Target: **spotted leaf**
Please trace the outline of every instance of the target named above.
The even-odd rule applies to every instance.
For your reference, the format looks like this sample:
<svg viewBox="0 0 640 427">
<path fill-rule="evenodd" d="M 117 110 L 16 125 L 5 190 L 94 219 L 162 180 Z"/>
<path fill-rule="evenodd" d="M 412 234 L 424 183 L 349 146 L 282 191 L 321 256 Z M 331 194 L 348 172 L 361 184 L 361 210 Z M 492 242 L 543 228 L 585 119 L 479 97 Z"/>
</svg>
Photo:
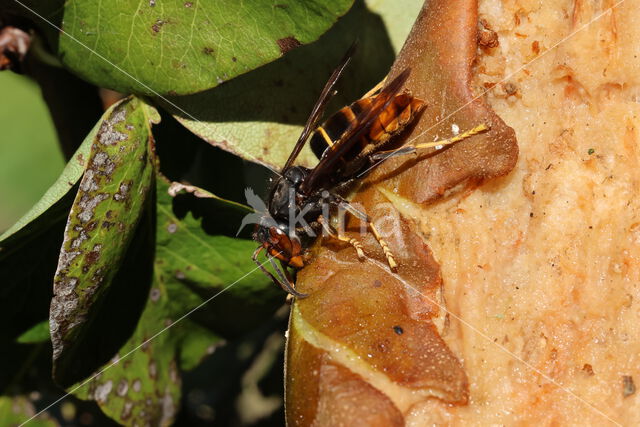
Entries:
<svg viewBox="0 0 640 427">
<path fill-rule="evenodd" d="M 111 361 L 98 370 L 99 374 L 80 387 L 73 386 L 69 388 L 79 398 L 95 400 L 104 412 L 118 422 L 129 425 L 167 425 L 177 412 L 180 400 L 181 372 L 193 368 L 227 338 L 232 338 L 246 333 L 269 318 L 282 300 L 282 294 L 256 267 L 250 257 L 255 245 L 252 241 L 207 234 L 200 223 L 189 210 L 186 214 L 175 214 L 175 201 L 168 195 L 169 183 L 159 177 L 157 185 L 156 255 L 152 285 L 141 316 L 134 333 Z M 218 210 L 239 211 L 235 204 L 217 199 L 199 199 L 192 195 L 182 195 L 192 202 L 215 203 Z"/>
<path fill-rule="evenodd" d="M 101 3 L 90 0 L 75 0 L 63 4 L 62 20 L 65 32 L 60 36 L 58 53 L 66 66 L 93 83 L 122 91 L 148 94 L 191 93 L 214 87 L 223 82 L 274 60 L 290 50 L 315 40 L 349 9 L 354 0 L 282 0 L 274 4 L 270 2 L 239 2 L 232 0 L 210 2 L 197 0 L 168 2 L 149 0 L 138 2 Z"/>
<path fill-rule="evenodd" d="M 265 66 L 243 75 L 217 88 L 186 96 L 169 96 L 170 103 L 163 100 L 158 101 L 190 130 L 211 144 L 253 161 L 276 167 L 283 165 L 300 133 L 314 103 L 329 76 L 351 44 L 358 40 L 355 56 L 337 86 L 338 92 L 326 111 L 331 113 L 360 97 L 384 77 L 392 63 L 395 55 L 410 28 L 406 21 L 412 22 L 422 1 L 411 0 L 404 3 L 399 19 L 396 2 L 358 1 L 349 12 L 316 43 L 304 46 Z M 302 164 L 310 165 L 316 161 L 311 150 L 304 148 L 298 160 Z"/>
<path fill-rule="evenodd" d="M 127 98 L 113 107 L 103 120 L 93 141 L 87 164 L 68 218 L 54 280 L 54 293 L 50 310 L 50 328 L 53 347 L 54 377 L 63 384 L 83 375 L 85 366 L 77 363 L 76 352 L 87 344 L 83 340 L 119 271 L 144 211 L 148 204 L 154 168 L 152 140 L 150 130 L 151 122 L 157 120 L 155 111 L 136 98 Z M 140 278 L 130 273 L 118 279 L 121 282 Z M 133 288 L 137 283 L 129 283 Z"/>
</svg>

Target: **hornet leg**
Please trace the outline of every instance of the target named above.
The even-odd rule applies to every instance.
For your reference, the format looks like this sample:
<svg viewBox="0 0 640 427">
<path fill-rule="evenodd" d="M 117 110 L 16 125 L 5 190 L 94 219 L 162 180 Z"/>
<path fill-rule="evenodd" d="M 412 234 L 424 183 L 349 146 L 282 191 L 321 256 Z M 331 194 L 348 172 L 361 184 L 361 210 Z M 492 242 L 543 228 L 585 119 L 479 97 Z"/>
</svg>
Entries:
<svg viewBox="0 0 640 427">
<path fill-rule="evenodd" d="M 265 268 L 263 264 L 257 258 L 260 253 L 264 248 L 263 246 L 259 246 L 254 252 L 252 256 L 252 259 L 257 265 L 264 274 L 271 278 L 272 281 L 280 286 L 284 290 L 288 293 L 298 298 L 304 298 L 309 295 L 296 291 L 291 281 L 287 280 L 287 278 L 277 266 L 273 260 L 273 258 L 267 255 L 268 258 L 281 280 L 277 278 L 270 272 Z"/>
<path fill-rule="evenodd" d="M 393 254 L 385 240 L 384 240 L 371 220 L 369 216 L 355 208 L 348 202 L 336 195 L 338 202 L 338 206 L 341 207 L 362 221 L 366 223 L 368 227 L 383 250 L 385 256 L 391 269 L 395 271 L 397 268 L 397 264 L 394 258 Z"/>
<path fill-rule="evenodd" d="M 328 233 L 329 236 L 337 240 L 350 244 L 356 251 L 359 259 L 362 260 L 365 258 L 365 255 L 361 244 L 358 240 L 342 235 L 329 224 L 322 215 L 318 218 L 318 222 L 322 225 L 324 230 Z"/>
<path fill-rule="evenodd" d="M 360 98 L 367 98 L 372 96 L 378 93 L 383 87 L 387 80 L 387 76 L 384 76 L 386 77 L 364 95 Z"/>
<path fill-rule="evenodd" d="M 394 157 L 410 154 L 415 154 L 420 149 L 435 147 L 453 144 L 490 129 L 486 124 L 481 124 L 465 132 L 451 138 L 427 143 L 422 143 L 403 146 L 395 150 L 379 151 L 370 156 L 371 160 L 376 161 L 382 161 Z"/>
</svg>

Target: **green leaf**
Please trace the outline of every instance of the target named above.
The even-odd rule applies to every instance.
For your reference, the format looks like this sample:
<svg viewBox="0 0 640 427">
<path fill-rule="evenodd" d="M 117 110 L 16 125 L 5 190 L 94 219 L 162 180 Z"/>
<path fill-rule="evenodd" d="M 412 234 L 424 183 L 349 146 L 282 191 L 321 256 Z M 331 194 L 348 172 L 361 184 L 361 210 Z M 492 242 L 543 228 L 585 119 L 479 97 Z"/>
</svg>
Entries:
<svg viewBox="0 0 640 427">
<path fill-rule="evenodd" d="M 394 19 L 385 18 L 373 12 L 362 2 L 357 2 L 348 14 L 315 43 L 300 48 L 272 63 L 237 78 L 215 89 L 188 96 L 170 97 L 172 105 L 162 100 L 157 100 L 191 131 L 210 143 L 250 160 L 274 167 L 282 167 L 300 133 L 310 111 L 327 79 L 353 41 L 359 40 L 355 56 L 338 85 L 338 93 L 327 109 L 328 114 L 359 98 L 385 77 L 422 4 L 422 0 L 410 0 L 400 7 L 397 2 L 368 0 L 376 11 L 392 14 Z M 299 163 L 309 166 L 317 161 L 309 149 L 305 148 L 299 158 Z M 393 25 L 392 30 L 385 25 Z"/>
<path fill-rule="evenodd" d="M 168 425 L 177 412 L 180 400 L 181 377 L 179 368 L 181 356 L 191 360 L 191 366 L 197 363 L 208 351 L 212 351 L 219 339 L 212 333 L 187 319 L 180 322 L 163 333 L 163 329 L 169 326 L 180 316 L 187 313 L 186 307 L 197 305 L 197 299 L 181 286 L 165 282 L 165 277 L 156 272 L 156 276 L 145 308 L 134 333 L 99 376 L 91 379 L 76 390 L 74 386 L 69 389 L 79 398 L 96 401 L 106 415 L 121 423 L 129 425 Z M 197 336 L 198 342 L 193 342 L 193 336 Z"/>
<path fill-rule="evenodd" d="M 42 45 L 41 38 L 34 38 L 30 53 L 26 65 L 29 76 L 35 80 L 39 86 L 38 96 L 45 101 L 48 108 L 48 115 L 55 125 L 57 136 L 58 145 L 55 149 L 64 153 L 64 159 L 70 159 L 89 131 L 93 128 L 104 112 L 104 107 L 99 93 L 93 85 L 79 78 L 67 70 L 59 66 L 50 65 L 39 60 L 36 53 L 44 49 L 34 47 Z"/>
<path fill-rule="evenodd" d="M 35 325 L 31 328 L 19 336 L 15 341 L 22 344 L 28 344 L 44 342 L 50 339 L 49 325 L 49 321 L 44 321 Z"/>
<path fill-rule="evenodd" d="M 18 426 L 35 416 L 36 410 L 32 402 L 27 398 L 23 396 L 0 396 L 0 426 Z M 46 414 L 43 414 L 28 422 L 28 425 L 36 427 L 55 427 L 59 424 Z"/>
<path fill-rule="evenodd" d="M 191 185 L 184 184 L 177 182 L 172 182 L 167 192 L 173 197 L 177 196 L 179 194 L 193 194 L 195 197 L 205 199 L 213 199 L 228 207 L 233 207 L 245 214 L 253 212 L 253 209 L 243 204 L 222 198 L 204 189 Z"/>
<path fill-rule="evenodd" d="M 27 77 L 10 72 L 0 73 L 0 91 L 4 101 L 0 105 L 0 116 L 3 120 L 2 141 L 0 145 L 0 198 L 2 205 L 0 212 L 0 234 L 31 208 L 58 176 L 64 167 L 64 161 L 56 142 L 55 130 L 43 99 L 39 88 Z M 37 173 L 23 173 L 26 168 L 37 169 Z M 77 140 L 81 143 L 87 131 Z M 36 122 L 39 126 L 32 126 Z"/>
<path fill-rule="evenodd" d="M 92 0 L 73 0 L 65 3 L 63 22 L 65 33 L 59 39 L 59 53 L 64 64 L 82 77 L 95 84 L 125 92 L 148 94 L 185 94 L 205 90 L 276 59 L 294 47 L 314 41 L 348 10 L 354 0 L 282 0 L 276 3 L 260 1 L 240 2 L 234 0 L 200 1 L 196 0 L 167 2 L 154 0 L 134 2 L 96 2 Z"/>
<path fill-rule="evenodd" d="M 283 299 L 282 293 L 258 271 L 251 260 L 251 253 L 255 247 L 255 242 L 216 235 L 208 236 L 190 212 L 178 217 L 174 212 L 174 200 L 168 195 L 169 183 L 160 177 L 157 181 L 157 209 L 156 254 L 153 283 L 143 312 L 134 334 L 113 359 L 116 364 L 106 366 L 102 373 L 77 389 L 70 387 L 71 391 L 80 398 L 95 400 L 106 414 L 121 423 L 129 425 L 167 425 L 176 414 L 180 400 L 181 370 L 192 369 L 221 342 L 220 337 L 230 337 L 254 328 L 256 322 L 269 317 Z M 218 208 L 236 210 L 234 205 L 223 206 L 221 200 L 205 200 L 217 204 Z M 210 300 L 206 305 L 193 312 L 196 307 Z"/>
<path fill-rule="evenodd" d="M 157 121 L 157 113 L 138 99 L 131 97 L 119 102 L 104 119 L 93 141 L 86 168 L 68 218 L 54 282 L 54 296 L 51 302 L 50 321 L 54 366 L 54 378 L 63 383 L 80 374 L 76 352 L 86 344 L 83 340 L 95 316 L 123 263 L 125 254 L 128 249 L 148 201 L 152 183 L 154 164 L 151 130 L 151 121 Z"/>
<path fill-rule="evenodd" d="M 46 213 L 60 201 L 76 184 L 83 174 L 87 157 L 89 153 L 91 145 L 100 126 L 96 125 L 85 139 L 72 158 L 67 164 L 59 177 L 34 206 L 19 220 L 11 227 L 0 236 L 0 241 L 3 247 L 10 238 L 18 232 L 22 230 L 28 225 L 33 226 L 37 219 Z M 50 222 L 50 218 L 44 224 Z"/>
<path fill-rule="evenodd" d="M 172 200 L 168 191 L 170 187 L 161 178 L 158 182 L 158 214 L 156 242 L 156 261 L 171 278 L 187 286 L 193 291 L 205 298 L 213 295 L 230 284 L 235 283 L 218 298 L 224 300 L 224 304 L 216 303 L 208 309 L 221 314 L 218 322 L 224 322 L 224 327 L 213 327 L 223 336 L 233 336 L 235 331 L 250 329 L 250 322 L 243 326 L 246 320 L 261 314 L 255 312 L 266 305 L 268 311 L 274 307 L 273 303 L 282 299 L 282 292 L 260 271 L 250 258 L 257 245 L 254 241 L 228 237 L 224 235 L 207 235 L 200 222 L 192 213 L 198 205 L 207 203 L 216 207 L 216 214 L 222 216 L 226 210 L 234 214 L 228 217 L 231 228 L 237 230 L 241 219 L 247 212 L 238 210 L 236 202 L 225 202 L 221 199 L 200 199 L 190 195 L 186 195 L 191 203 L 186 212 L 177 212 L 178 200 Z M 241 305 L 248 310 L 240 317 L 233 312 Z"/>
</svg>

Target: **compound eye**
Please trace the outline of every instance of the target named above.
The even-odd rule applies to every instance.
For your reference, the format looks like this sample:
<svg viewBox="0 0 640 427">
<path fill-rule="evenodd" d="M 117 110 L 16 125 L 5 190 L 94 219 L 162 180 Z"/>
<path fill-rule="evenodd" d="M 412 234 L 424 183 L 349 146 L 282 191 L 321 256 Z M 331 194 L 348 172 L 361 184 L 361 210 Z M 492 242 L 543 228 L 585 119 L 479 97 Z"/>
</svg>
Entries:
<svg viewBox="0 0 640 427">
<path fill-rule="evenodd" d="M 269 231 L 270 233 L 270 242 L 272 246 L 280 250 L 284 254 L 291 254 L 292 248 L 292 244 L 291 240 L 283 231 L 276 227 L 271 227 Z"/>
<path fill-rule="evenodd" d="M 269 234 L 269 241 L 274 244 L 278 243 L 283 237 L 284 235 L 283 231 L 276 227 L 270 227 L 268 232 Z"/>
</svg>

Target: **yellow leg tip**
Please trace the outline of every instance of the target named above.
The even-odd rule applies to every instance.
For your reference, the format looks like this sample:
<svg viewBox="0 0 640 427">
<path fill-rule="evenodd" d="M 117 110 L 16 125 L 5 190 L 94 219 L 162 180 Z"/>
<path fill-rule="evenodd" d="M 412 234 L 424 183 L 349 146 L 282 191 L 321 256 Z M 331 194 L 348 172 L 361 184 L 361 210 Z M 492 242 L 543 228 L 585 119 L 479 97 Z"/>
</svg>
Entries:
<svg viewBox="0 0 640 427">
<path fill-rule="evenodd" d="M 392 256 L 388 256 L 388 263 L 391 269 L 395 271 L 397 268 L 397 264 Z"/>
</svg>

